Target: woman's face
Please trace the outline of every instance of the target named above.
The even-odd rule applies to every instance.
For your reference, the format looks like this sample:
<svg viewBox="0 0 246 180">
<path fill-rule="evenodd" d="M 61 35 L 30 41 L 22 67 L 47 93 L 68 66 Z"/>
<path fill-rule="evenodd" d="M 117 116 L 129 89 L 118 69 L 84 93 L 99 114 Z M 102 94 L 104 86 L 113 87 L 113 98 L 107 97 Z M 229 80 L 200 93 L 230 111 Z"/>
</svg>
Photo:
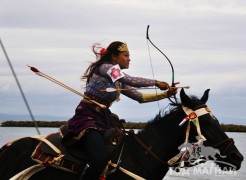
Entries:
<svg viewBox="0 0 246 180">
<path fill-rule="evenodd" d="M 119 65 L 121 69 L 127 69 L 129 68 L 130 60 L 130 55 L 128 51 L 124 52 L 119 53 L 119 55 L 117 56 L 113 56 L 113 63 L 115 64 L 119 64 Z"/>
</svg>

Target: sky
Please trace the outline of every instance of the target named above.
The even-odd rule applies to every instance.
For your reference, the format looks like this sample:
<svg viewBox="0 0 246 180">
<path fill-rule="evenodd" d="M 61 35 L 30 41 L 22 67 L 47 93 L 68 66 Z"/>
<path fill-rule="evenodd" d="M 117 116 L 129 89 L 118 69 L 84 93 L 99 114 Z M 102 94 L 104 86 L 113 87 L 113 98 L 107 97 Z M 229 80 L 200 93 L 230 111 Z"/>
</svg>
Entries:
<svg viewBox="0 0 246 180">
<path fill-rule="evenodd" d="M 246 0 L 171 0 L 86 0 L 0 0 L 0 37 L 10 59 L 34 116 L 38 120 L 67 120 L 74 115 L 74 110 L 80 101 L 81 97 L 31 72 L 27 65 L 34 66 L 43 72 L 82 93 L 84 93 L 84 83 L 79 79 L 90 63 L 96 59 L 90 48 L 95 43 L 100 43 L 104 48 L 114 41 L 121 41 L 126 42 L 130 51 L 131 61 L 130 68 L 123 71 L 129 75 L 155 79 L 171 83 L 172 74 L 170 65 L 161 53 L 148 44 L 146 38 L 146 27 L 150 25 L 149 34 L 150 38 L 167 56 L 173 64 L 175 73 L 175 81 L 180 82 L 180 86 L 191 86 L 185 93 L 201 97 L 206 89 L 210 89 L 210 96 L 207 104 L 222 124 L 239 124 L 246 125 L 246 85 L 245 81 L 246 55 Z M 28 112 L 6 59 L 2 50 L 0 50 L 0 120 L 25 120 L 30 119 Z M 145 122 L 155 117 L 159 110 L 168 109 L 169 100 L 165 99 L 158 102 L 140 104 L 122 95 L 120 102 L 114 103 L 110 110 L 126 121 Z M 155 91 L 144 91 L 150 93 Z M 153 67 L 152 74 L 151 62 Z"/>
</svg>

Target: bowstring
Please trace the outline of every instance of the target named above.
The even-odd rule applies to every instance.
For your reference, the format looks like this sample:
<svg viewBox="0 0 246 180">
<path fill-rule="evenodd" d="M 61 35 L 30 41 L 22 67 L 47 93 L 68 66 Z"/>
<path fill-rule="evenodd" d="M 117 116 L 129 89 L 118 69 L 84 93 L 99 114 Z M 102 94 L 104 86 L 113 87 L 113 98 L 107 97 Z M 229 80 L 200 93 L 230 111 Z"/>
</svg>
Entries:
<svg viewBox="0 0 246 180">
<path fill-rule="evenodd" d="M 152 75 L 153 79 L 155 79 L 154 70 L 151 56 L 149 44 L 148 39 L 147 40 L 147 45 L 149 54 L 149 58 L 151 67 Z M 160 105 L 159 101 L 157 101 L 159 111 L 160 113 Z M 155 89 L 155 92 L 157 96 L 157 89 Z"/>
</svg>

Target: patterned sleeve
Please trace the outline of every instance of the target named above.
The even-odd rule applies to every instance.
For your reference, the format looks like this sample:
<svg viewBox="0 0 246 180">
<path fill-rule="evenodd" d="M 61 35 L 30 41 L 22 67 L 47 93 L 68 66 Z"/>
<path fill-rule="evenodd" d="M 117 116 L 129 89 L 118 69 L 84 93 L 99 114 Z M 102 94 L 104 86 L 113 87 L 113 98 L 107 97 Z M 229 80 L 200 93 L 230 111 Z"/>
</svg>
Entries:
<svg viewBox="0 0 246 180">
<path fill-rule="evenodd" d="M 155 80 L 139 77 L 134 77 L 129 75 L 125 73 L 124 74 L 125 76 L 120 79 L 117 80 L 123 84 L 128 85 L 134 87 L 142 87 L 155 86 L 156 82 Z M 110 77 L 107 73 L 107 71 L 114 65 L 110 64 L 104 64 L 100 66 L 99 71 L 99 72 L 102 76 L 110 78 Z"/>
<path fill-rule="evenodd" d="M 143 102 L 142 95 L 140 92 L 134 89 L 133 90 L 132 88 L 131 86 L 123 85 L 122 84 L 122 88 L 125 89 L 131 89 L 131 90 L 121 91 L 121 93 L 130 98 L 139 102 L 140 103 L 142 103 Z"/>
<path fill-rule="evenodd" d="M 155 86 L 156 82 L 155 80 L 139 77 L 133 77 L 129 75 L 124 73 L 125 75 L 126 76 L 118 80 L 119 81 L 124 84 L 134 87 L 142 87 Z"/>
</svg>

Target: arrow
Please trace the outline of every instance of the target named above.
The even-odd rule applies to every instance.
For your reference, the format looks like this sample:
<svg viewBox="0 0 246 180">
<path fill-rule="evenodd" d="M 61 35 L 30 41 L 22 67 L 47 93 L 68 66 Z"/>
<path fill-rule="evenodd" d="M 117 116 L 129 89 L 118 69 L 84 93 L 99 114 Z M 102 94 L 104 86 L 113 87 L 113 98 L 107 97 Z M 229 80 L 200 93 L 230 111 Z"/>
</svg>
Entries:
<svg viewBox="0 0 246 180">
<path fill-rule="evenodd" d="M 76 94 L 81 96 L 87 100 L 97 105 L 102 108 L 108 108 L 105 105 L 101 104 L 96 101 L 91 99 L 85 95 L 75 90 L 59 81 L 51 77 L 46 74 L 43 73 L 37 69 L 38 68 L 32 67 L 27 65 L 32 71 L 41 76 L 61 86 L 75 93 Z"/>
<path fill-rule="evenodd" d="M 107 92 L 111 92 L 120 91 L 135 90 L 139 90 L 154 89 L 159 89 L 154 87 L 152 88 L 137 88 L 139 89 L 135 88 L 121 89 L 111 88 L 107 88 L 100 91 Z M 174 89 L 183 88 L 188 89 L 191 87 L 189 86 L 184 86 L 180 87 L 170 87 L 170 88 Z"/>
</svg>

